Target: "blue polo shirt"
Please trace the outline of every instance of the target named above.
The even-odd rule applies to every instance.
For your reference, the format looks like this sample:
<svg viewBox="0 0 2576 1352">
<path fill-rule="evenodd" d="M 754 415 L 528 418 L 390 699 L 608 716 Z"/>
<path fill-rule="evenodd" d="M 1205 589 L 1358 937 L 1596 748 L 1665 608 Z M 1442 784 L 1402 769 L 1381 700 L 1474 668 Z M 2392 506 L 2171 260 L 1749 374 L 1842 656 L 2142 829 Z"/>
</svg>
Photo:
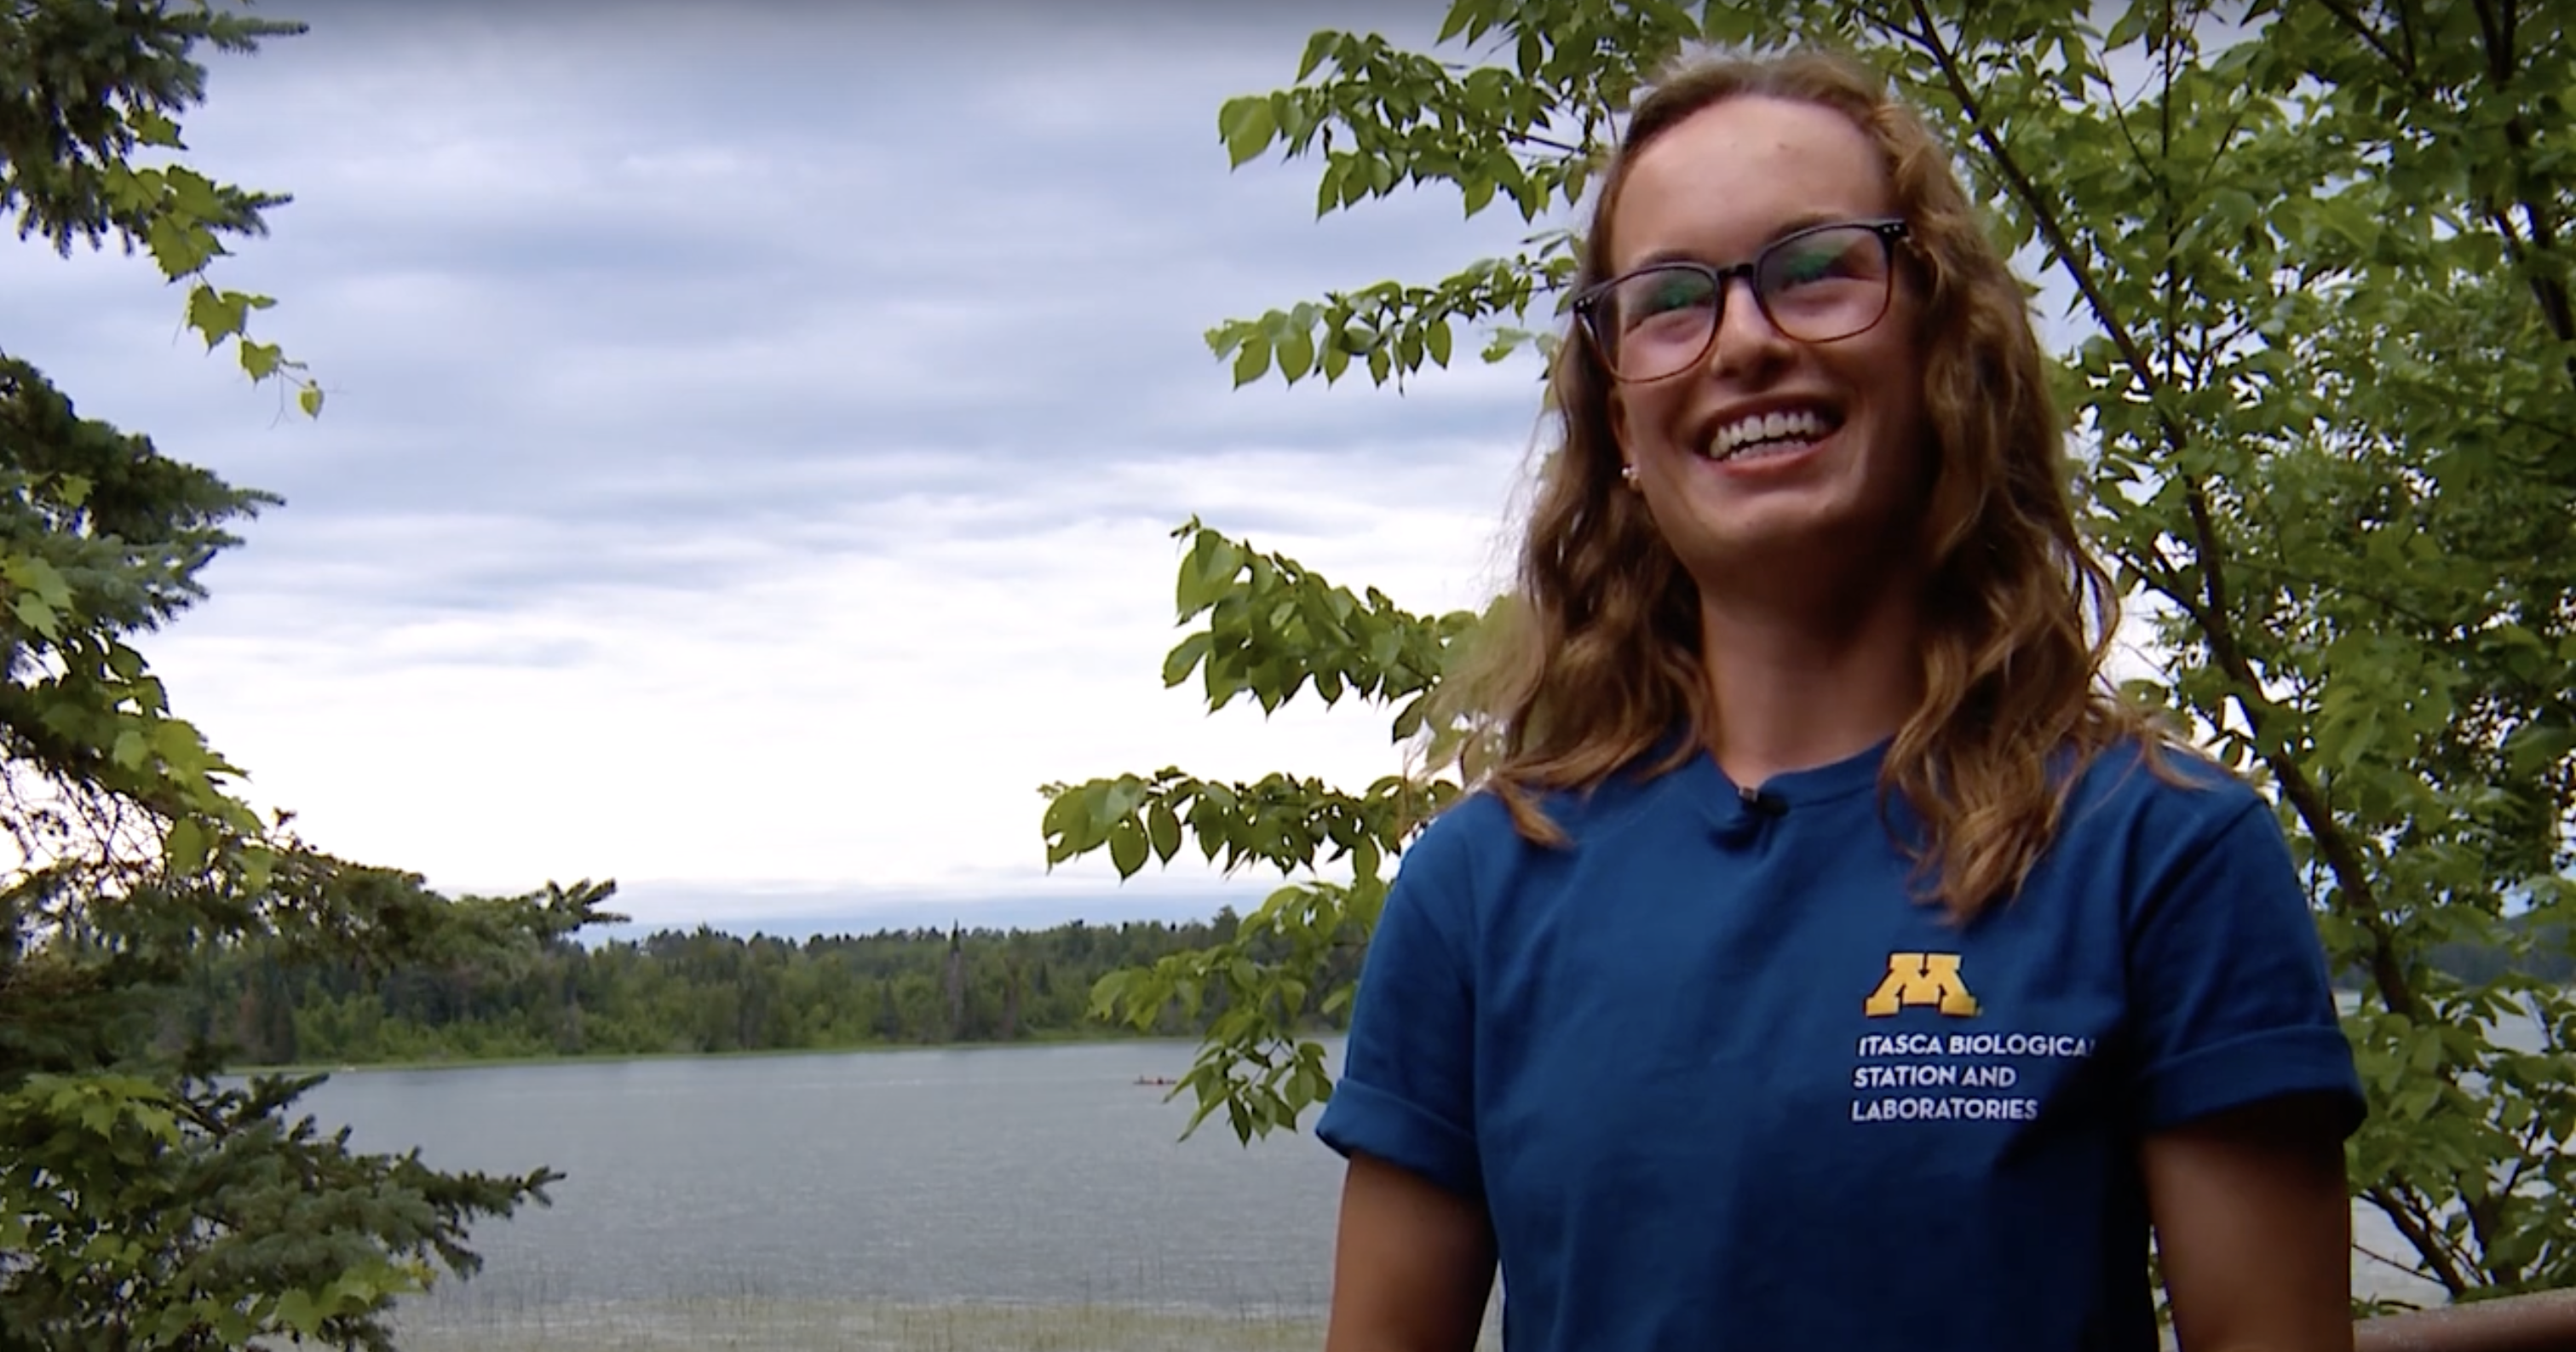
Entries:
<svg viewBox="0 0 2576 1352">
<path fill-rule="evenodd" d="M 1316 1131 L 1334 1150 L 1382 1158 L 1484 1204 L 1497 1234 L 1511 1352 L 1614 1352 L 1904 1348 L 1911 1352 L 2143 1352 L 2155 1348 L 2140 1137 L 2202 1115 L 2292 1092 L 2336 1095 L 2357 1126 L 2363 1102 L 2312 918 L 2276 819 L 2252 790 L 2205 761 L 2169 752 L 2186 786 L 2156 776 L 2130 747 L 2098 756 L 2075 783 L 2058 836 L 2018 897 L 1963 928 L 1914 895 L 1913 866 L 1890 834 L 1915 827 L 1901 799 L 1876 792 L 1883 750 L 1774 779 L 1752 803 L 1706 755 L 1660 777 L 1620 776 L 1591 794 L 1547 801 L 1567 847 L 1530 846 L 1491 795 L 1473 794 L 1428 827 L 1406 853 L 1366 958 L 1342 1075 Z"/>
</svg>

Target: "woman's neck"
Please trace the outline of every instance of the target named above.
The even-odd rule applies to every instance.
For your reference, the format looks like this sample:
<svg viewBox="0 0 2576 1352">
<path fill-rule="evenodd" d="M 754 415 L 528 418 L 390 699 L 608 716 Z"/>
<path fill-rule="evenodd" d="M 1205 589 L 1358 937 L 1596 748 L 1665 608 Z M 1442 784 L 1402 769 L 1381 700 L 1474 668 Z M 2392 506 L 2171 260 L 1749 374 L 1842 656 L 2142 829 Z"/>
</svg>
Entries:
<svg viewBox="0 0 2576 1352">
<path fill-rule="evenodd" d="M 1858 603 L 1820 605 L 1811 596 L 1789 605 L 1702 595 L 1702 659 L 1714 699 L 1713 754 L 1732 781 L 1752 787 L 1777 774 L 1830 764 L 1857 754 L 1893 735 L 1920 703 L 1921 612 L 1911 598 L 1882 590 Z"/>
</svg>

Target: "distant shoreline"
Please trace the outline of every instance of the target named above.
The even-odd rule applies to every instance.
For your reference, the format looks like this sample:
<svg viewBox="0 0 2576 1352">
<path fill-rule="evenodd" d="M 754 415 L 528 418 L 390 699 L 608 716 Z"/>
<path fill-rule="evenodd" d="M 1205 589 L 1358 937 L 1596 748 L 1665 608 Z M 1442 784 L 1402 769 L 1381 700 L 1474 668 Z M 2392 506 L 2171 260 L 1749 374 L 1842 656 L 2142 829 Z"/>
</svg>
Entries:
<svg viewBox="0 0 2576 1352">
<path fill-rule="evenodd" d="M 344 1075 L 372 1072 L 482 1069 L 529 1066 L 684 1061 L 764 1059 L 915 1052 L 998 1050 L 1037 1047 L 1197 1047 L 1197 1037 L 1108 1034 L 1044 1034 L 1011 1041 L 972 1040 L 923 1043 L 860 1043 L 836 1046 L 745 1049 L 714 1051 L 618 1052 L 432 1058 L 228 1067 L 219 1073 L 224 1077 Z M 1326 1032 L 1309 1036 L 1326 1037 L 1338 1035 Z"/>
</svg>

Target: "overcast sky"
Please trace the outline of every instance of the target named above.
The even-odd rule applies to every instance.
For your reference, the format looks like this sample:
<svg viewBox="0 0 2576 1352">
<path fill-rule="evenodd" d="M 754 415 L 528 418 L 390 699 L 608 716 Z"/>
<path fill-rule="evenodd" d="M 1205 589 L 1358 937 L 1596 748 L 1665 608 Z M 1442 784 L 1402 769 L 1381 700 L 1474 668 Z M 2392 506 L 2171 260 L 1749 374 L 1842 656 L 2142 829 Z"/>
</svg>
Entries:
<svg viewBox="0 0 2576 1352">
<path fill-rule="evenodd" d="M 1313 28 L 1367 25 L 1419 41 L 1437 9 L 1277 4 L 896 7 L 873 4 L 411 6 L 318 0 L 262 10 L 314 23 L 253 60 L 216 58 L 209 104 L 186 123 L 195 164 L 227 180 L 296 196 L 216 279 L 281 298 L 257 331 L 314 365 L 331 399 L 310 423 L 178 334 L 179 302 L 147 260 L 0 248 L 0 346 L 37 363 L 90 414 L 152 435 L 164 451 L 285 497 L 210 574 L 214 598 L 145 646 L 182 709 L 323 847 L 478 892 L 612 876 L 639 921 L 801 928 L 1201 914 L 1274 885 L 1191 867 L 1117 886 L 1105 863 L 1044 873 L 1038 784 L 1172 764 L 1213 776 L 1287 769 L 1364 783 L 1395 765 L 1382 715 L 1205 713 L 1157 675 L 1174 629 L 1170 529 L 1191 515 L 1426 610 L 1478 603 L 1536 423 L 1535 367 L 1463 365 L 1401 394 L 1367 387 L 1235 390 L 1201 337 L 1217 321 L 1390 276 L 1427 280 L 1525 233 L 1502 213 L 1464 223 L 1454 195 L 1427 195 L 1317 222 L 1306 166 L 1227 167 L 1214 120 L 1224 98 L 1286 84 Z"/>
<path fill-rule="evenodd" d="M 1188 864 L 1119 884 L 1104 859 L 1044 870 L 1039 784 L 1172 765 L 1215 778 L 1288 770 L 1363 785 L 1399 764 L 1377 710 L 1206 713 L 1190 688 L 1163 689 L 1178 524 L 1191 516 L 1423 611 L 1478 605 L 1489 595 L 1537 424 L 1536 364 L 1461 362 L 1398 393 L 1366 384 L 1237 390 L 1202 341 L 1211 324 L 1388 277 L 1427 282 L 1528 233 L 1507 211 L 1464 221 L 1454 192 L 1431 190 L 1316 220 L 1311 164 L 1227 167 L 1215 120 L 1226 97 L 1285 85 L 1315 28 L 1373 29 L 1419 48 L 1437 27 L 1440 1 L 894 5 L 310 1 L 261 9 L 314 27 L 252 59 L 214 57 L 210 102 L 186 122 L 193 163 L 225 180 L 296 196 L 215 278 L 281 298 L 255 331 L 313 365 L 331 398 L 309 422 L 179 331 L 180 301 L 147 259 L 0 247 L 0 347 L 37 363 L 91 415 L 152 436 L 164 451 L 285 497 L 209 575 L 214 598 L 145 646 L 180 706 L 318 846 L 475 892 L 611 877 L 640 923 L 799 930 L 1192 916 L 1254 901 L 1278 881 Z"/>
</svg>

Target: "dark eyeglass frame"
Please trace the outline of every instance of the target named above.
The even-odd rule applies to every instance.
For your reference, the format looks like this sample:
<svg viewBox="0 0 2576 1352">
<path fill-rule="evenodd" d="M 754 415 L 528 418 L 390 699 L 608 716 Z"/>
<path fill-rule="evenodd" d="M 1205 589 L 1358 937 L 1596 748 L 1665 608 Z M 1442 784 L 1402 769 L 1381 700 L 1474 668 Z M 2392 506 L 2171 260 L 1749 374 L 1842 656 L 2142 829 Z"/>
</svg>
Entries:
<svg viewBox="0 0 2576 1352">
<path fill-rule="evenodd" d="M 1910 237 L 1910 227 L 1903 218 L 1885 217 L 1818 222 L 1772 240 L 1749 260 L 1722 267 L 1679 258 L 1653 263 L 1588 286 L 1574 296 L 1570 304 L 1596 358 L 1616 382 L 1647 383 L 1672 378 L 1704 362 L 1721 328 L 1734 279 L 1742 277 L 1765 320 L 1782 333 L 1804 342 L 1834 342 L 1866 332 L 1884 319 L 1895 286 L 1896 244 Z M 1778 321 L 1760 285 L 1761 269 L 1779 251 L 1822 232 L 1853 229 L 1866 230 L 1878 239 L 1887 267 L 1887 296 L 1871 321 L 1847 332 L 1823 338 L 1802 338 Z M 1708 336 L 1701 350 L 1670 372 L 1635 378 L 1620 375 L 1614 355 L 1617 345 L 1601 333 L 1598 320 L 1600 302 L 1619 286 L 1643 275 L 1673 271 L 1693 272 L 1710 280 L 1715 300 Z"/>
</svg>

